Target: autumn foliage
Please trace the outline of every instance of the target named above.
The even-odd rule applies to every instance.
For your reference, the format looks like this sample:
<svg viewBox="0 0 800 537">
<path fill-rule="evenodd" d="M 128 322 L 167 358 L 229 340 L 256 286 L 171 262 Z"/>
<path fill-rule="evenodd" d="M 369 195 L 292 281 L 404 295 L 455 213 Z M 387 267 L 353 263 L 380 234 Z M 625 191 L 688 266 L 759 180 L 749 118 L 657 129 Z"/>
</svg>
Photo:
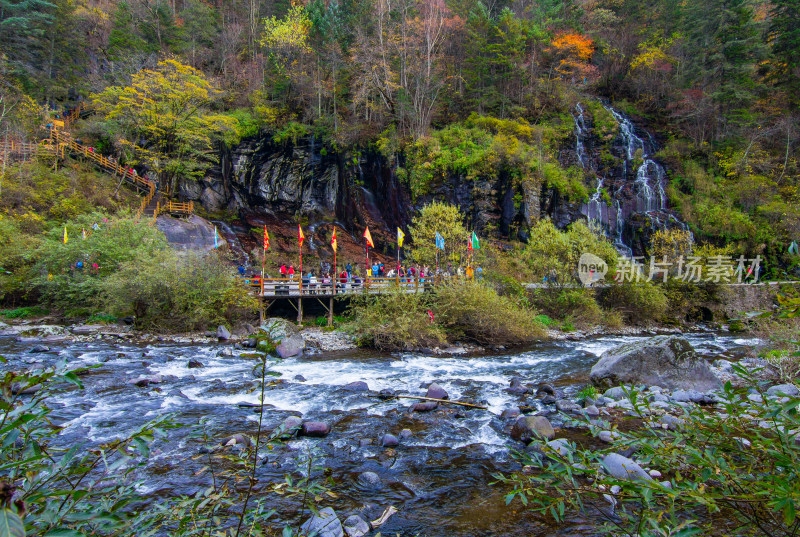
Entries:
<svg viewBox="0 0 800 537">
<path fill-rule="evenodd" d="M 563 78 L 575 82 L 589 82 L 597 76 L 597 68 L 590 63 L 595 48 L 593 40 L 586 36 L 575 33 L 560 33 L 554 37 L 547 51 L 553 59 L 554 70 Z"/>
</svg>

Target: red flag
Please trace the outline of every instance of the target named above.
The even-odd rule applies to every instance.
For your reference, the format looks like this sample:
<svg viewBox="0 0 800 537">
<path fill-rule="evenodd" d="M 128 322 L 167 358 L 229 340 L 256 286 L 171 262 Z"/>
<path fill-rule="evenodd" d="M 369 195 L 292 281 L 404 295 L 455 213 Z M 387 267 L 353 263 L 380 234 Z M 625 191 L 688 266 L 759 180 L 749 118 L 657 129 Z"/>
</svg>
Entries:
<svg viewBox="0 0 800 537">
<path fill-rule="evenodd" d="M 264 235 L 263 246 L 264 250 L 270 249 L 269 248 L 269 237 L 266 226 L 265 224 L 264 229 Z"/>
<path fill-rule="evenodd" d="M 298 225 L 299 239 L 299 243 L 301 249 L 302 247 L 302 245 L 305 238 L 304 234 L 300 225 Z"/>
<path fill-rule="evenodd" d="M 471 236 L 469 237 L 468 238 L 468 250 L 471 251 L 473 250 L 473 245 Z"/>
<path fill-rule="evenodd" d="M 331 241 L 331 246 L 335 253 L 337 250 L 338 245 L 336 237 L 335 227 L 334 227 L 332 236 Z"/>
<path fill-rule="evenodd" d="M 369 230 L 367 226 L 363 235 L 365 238 L 367 243 L 369 247 L 375 248 L 375 247 Z"/>
</svg>

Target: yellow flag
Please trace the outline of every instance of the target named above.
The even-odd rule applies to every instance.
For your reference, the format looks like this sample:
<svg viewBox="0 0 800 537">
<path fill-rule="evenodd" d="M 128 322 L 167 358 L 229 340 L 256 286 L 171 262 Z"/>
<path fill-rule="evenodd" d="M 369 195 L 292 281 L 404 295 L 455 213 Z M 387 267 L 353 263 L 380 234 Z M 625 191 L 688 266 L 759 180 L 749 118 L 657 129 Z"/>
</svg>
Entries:
<svg viewBox="0 0 800 537">
<path fill-rule="evenodd" d="M 68 241 L 68 237 L 67 228 L 65 225 L 64 229 L 63 242 L 65 245 Z"/>
<path fill-rule="evenodd" d="M 334 228 L 331 241 L 331 245 L 334 252 L 338 251 L 337 250 L 338 245 L 337 241 L 335 228 Z"/>
<path fill-rule="evenodd" d="M 397 230 L 397 235 L 398 247 L 402 247 L 405 235 L 399 227 Z"/>
</svg>

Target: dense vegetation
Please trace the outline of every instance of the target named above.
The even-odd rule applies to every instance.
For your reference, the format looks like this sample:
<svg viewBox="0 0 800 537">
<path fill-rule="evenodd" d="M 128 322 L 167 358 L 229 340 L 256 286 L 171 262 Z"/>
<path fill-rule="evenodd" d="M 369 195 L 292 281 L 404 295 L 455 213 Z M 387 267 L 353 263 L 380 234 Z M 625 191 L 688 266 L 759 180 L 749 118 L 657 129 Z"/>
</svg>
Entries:
<svg viewBox="0 0 800 537">
<path fill-rule="evenodd" d="M 4 0 L 0 16 L 2 129 L 14 137 L 35 137 L 43 115 L 37 101 L 56 107 L 89 98 L 104 112 L 85 128 L 98 146 L 158 171 L 166 185 L 204 172 L 214 142 L 229 143 L 265 128 L 279 141 L 315 134 L 329 146 L 347 151 L 373 144 L 396 161 L 414 193 L 424 193 L 447 172 L 477 177 L 507 174 L 516 181 L 553 185 L 575 202 L 587 198 L 580 172 L 560 165 L 558 155 L 571 133 L 574 104 L 583 102 L 600 138 L 609 143 L 616 132 L 615 122 L 591 97 L 600 95 L 662 130 L 665 143 L 660 157 L 670 165 L 670 200 L 701 240 L 749 253 L 763 253 L 777 263 L 800 229 L 797 152 L 800 67 L 797 0 L 716 0 L 700 5 L 662 0 L 645 5 L 630 0 L 514 2 L 355 0 L 299 3 L 238 0 L 225 5 L 189 0 L 152 4 L 138 0 L 108 3 Z M 193 112 L 187 117 L 176 114 L 176 103 Z"/>
</svg>

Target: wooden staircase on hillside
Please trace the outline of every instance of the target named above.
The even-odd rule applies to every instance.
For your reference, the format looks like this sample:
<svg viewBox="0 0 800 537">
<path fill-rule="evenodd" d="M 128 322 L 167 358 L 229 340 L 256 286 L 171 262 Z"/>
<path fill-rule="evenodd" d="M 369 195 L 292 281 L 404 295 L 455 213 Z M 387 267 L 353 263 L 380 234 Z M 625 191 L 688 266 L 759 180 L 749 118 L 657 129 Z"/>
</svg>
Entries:
<svg viewBox="0 0 800 537">
<path fill-rule="evenodd" d="M 50 126 L 50 137 L 38 143 L 15 141 L 0 142 L 0 163 L 29 160 L 33 158 L 48 156 L 63 160 L 67 155 L 80 156 L 90 161 L 107 173 L 122 179 L 126 185 L 135 190 L 142 198 L 136 217 L 151 216 L 155 219 L 159 214 L 170 214 L 180 216 L 187 216 L 193 214 L 194 210 L 193 202 L 184 203 L 171 201 L 168 192 L 161 191 L 155 182 L 146 177 L 139 176 L 133 168 L 121 166 L 118 162 L 97 152 L 91 147 L 81 144 L 74 140 L 70 134 L 62 129 L 67 127 L 80 118 L 93 112 L 92 108 L 82 103 L 60 119 L 54 120 Z"/>
</svg>

